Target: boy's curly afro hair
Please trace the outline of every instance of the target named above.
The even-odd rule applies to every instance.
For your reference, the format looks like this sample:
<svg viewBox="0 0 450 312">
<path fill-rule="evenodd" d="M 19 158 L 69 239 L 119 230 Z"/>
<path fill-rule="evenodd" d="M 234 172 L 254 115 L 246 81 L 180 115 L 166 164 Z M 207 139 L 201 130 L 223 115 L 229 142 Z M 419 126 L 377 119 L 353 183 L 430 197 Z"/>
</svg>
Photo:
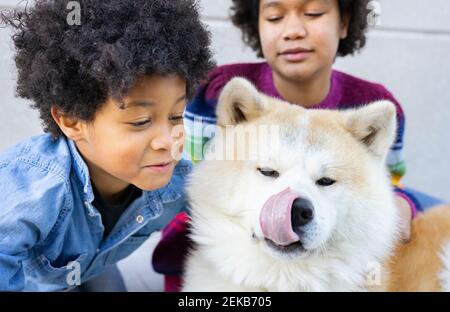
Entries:
<svg viewBox="0 0 450 312">
<path fill-rule="evenodd" d="M 368 7 L 369 0 L 338 0 L 340 12 L 341 16 L 350 16 L 350 20 L 347 38 L 340 41 L 338 49 L 338 55 L 341 56 L 352 54 L 364 47 L 366 42 L 366 38 L 365 34 L 368 27 L 368 22 L 367 17 L 369 12 Z M 259 16 L 259 6 L 260 0 L 232 0 L 233 4 L 231 8 L 231 19 L 235 26 L 241 29 L 244 42 L 256 52 L 258 57 L 263 57 L 259 34 L 258 22 Z"/>
<path fill-rule="evenodd" d="M 32 9 L 14 10 L 1 14 L 0 22 L 15 28 L 13 39 L 16 49 L 15 59 L 18 70 L 17 95 L 33 100 L 33 107 L 39 110 L 45 131 L 51 133 L 55 138 L 63 134 L 51 116 L 51 106 L 55 105 L 65 114 L 87 121 L 93 120 L 95 113 L 110 96 L 119 99 L 127 94 L 138 76 L 155 74 L 164 75 L 178 74 L 186 80 L 188 96 L 192 96 L 196 85 L 214 65 L 210 48 L 210 35 L 201 22 L 198 10 L 198 3 L 194 0 L 79 0 L 81 24 L 76 26 L 68 22 L 68 14 L 74 12 L 68 0 L 36 0 Z"/>
</svg>

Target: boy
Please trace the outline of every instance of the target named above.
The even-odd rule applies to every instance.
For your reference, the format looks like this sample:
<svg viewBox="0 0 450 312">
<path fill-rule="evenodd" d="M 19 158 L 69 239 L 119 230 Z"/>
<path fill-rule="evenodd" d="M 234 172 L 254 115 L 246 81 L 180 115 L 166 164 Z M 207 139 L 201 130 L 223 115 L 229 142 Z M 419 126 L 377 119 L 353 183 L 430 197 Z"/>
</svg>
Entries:
<svg viewBox="0 0 450 312">
<path fill-rule="evenodd" d="M 99 275 L 107 268 L 128 255 L 144 242 L 152 232 L 160 229 L 186 205 L 182 189 L 185 176 L 190 172 L 190 164 L 183 160 L 177 161 L 183 142 L 182 118 L 187 99 L 191 98 L 195 86 L 212 67 L 209 35 L 201 23 L 194 0 L 80 1 L 79 23 L 69 23 L 68 14 L 68 1 L 54 1 L 38 0 L 30 11 L 2 14 L 2 22 L 15 28 L 14 39 L 18 72 L 18 95 L 33 101 L 33 107 L 39 110 L 46 134 L 31 138 L 0 155 L 0 195 L 3 199 L 0 214 L 0 291 L 50 291 L 71 289 Z"/>
</svg>

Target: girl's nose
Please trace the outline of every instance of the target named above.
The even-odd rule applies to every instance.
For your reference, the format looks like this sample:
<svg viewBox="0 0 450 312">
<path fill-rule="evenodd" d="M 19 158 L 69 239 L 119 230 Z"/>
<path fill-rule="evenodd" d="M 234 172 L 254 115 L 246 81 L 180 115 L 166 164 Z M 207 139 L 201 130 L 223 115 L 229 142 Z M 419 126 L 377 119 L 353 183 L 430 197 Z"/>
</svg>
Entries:
<svg viewBox="0 0 450 312">
<path fill-rule="evenodd" d="M 287 18 L 286 23 L 284 29 L 284 34 L 283 36 L 284 40 L 293 40 L 305 38 L 307 34 L 307 30 L 305 25 L 301 18 L 297 15 L 292 15 L 288 17 Z"/>
</svg>

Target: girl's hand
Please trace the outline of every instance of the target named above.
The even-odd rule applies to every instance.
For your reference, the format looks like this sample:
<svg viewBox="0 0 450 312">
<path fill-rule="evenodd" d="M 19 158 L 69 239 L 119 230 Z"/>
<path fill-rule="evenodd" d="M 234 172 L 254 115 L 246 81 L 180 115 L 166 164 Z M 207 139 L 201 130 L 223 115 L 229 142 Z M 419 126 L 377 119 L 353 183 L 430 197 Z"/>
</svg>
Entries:
<svg viewBox="0 0 450 312">
<path fill-rule="evenodd" d="M 401 237 L 402 243 L 406 243 L 410 242 L 411 234 L 412 210 L 410 205 L 405 199 L 400 196 L 396 195 L 395 197 L 396 205 L 400 212 L 400 223 Z"/>
</svg>

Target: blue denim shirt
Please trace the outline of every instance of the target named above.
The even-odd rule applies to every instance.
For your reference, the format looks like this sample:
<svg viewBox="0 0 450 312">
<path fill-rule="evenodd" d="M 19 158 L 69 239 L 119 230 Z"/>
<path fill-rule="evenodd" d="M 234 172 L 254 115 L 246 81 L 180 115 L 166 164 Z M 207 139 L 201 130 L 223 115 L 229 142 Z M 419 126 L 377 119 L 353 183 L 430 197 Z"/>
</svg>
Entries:
<svg viewBox="0 0 450 312">
<path fill-rule="evenodd" d="M 191 163 L 182 159 L 175 168 L 171 181 L 163 188 L 153 191 L 144 191 L 124 212 L 107 238 L 102 239 L 104 229 L 99 212 L 92 204 L 94 196 L 87 166 L 75 146 L 74 142 L 63 137 L 55 140 L 49 135 L 40 135 L 24 142 L 3 153 L 0 158 L 0 291 L 53 291 L 69 289 L 101 273 L 106 265 L 114 263 L 127 256 L 145 241 L 152 232 L 162 229 L 177 213 L 185 209 L 186 203 L 183 188 L 186 175 L 191 171 Z"/>
</svg>

